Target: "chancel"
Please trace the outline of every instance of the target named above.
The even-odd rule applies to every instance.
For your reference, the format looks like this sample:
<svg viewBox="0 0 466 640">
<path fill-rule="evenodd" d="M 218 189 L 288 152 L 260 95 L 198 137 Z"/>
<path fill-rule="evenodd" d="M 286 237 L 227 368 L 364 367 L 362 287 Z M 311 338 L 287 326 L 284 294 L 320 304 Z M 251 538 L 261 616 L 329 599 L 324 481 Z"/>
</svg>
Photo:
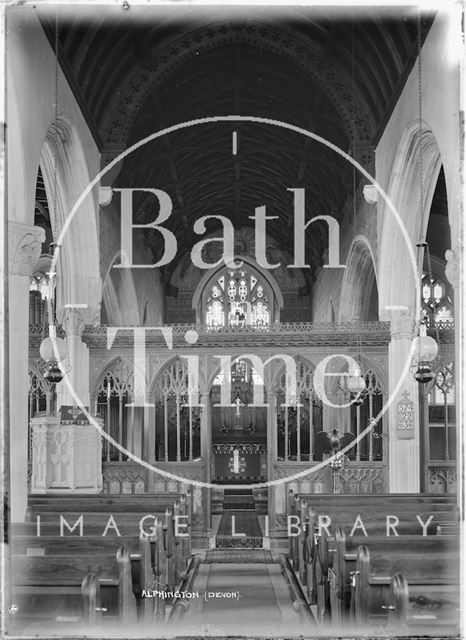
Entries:
<svg viewBox="0 0 466 640">
<path fill-rule="evenodd" d="M 217 4 L 128 2 L 94 6 L 78 3 L 11 3 L 6 8 L 6 177 L 8 249 L 5 445 L 6 561 L 5 632 L 14 637 L 168 637 L 250 637 L 409 636 L 459 637 L 459 527 L 462 515 L 460 470 L 464 467 L 460 362 L 466 340 L 461 322 L 464 236 L 462 210 L 463 121 L 460 96 L 465 73 L 453 45 L 461 41 L 462 7 L 438 11 L 415 6 L 341 6 Z"/>
</svg>

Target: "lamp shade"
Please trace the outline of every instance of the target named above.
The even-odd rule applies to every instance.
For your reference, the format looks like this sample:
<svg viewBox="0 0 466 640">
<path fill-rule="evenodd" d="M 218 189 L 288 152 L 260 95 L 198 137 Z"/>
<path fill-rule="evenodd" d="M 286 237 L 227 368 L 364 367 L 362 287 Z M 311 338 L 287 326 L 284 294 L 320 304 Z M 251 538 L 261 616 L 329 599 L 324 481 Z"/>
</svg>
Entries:
<svg viewBox="0 0 466 640">
<path fill-rule="evenodd" d="M 438 351 L 438 346 L 436 342 L 432 337 L 425 335 L 420 335 L 414 339 L 414 351 L 413 358 L 416 363 L 423 362 L 432 362 L 436 358 Z"/>
<path fill-rule="evenodd" d="M 65 341 L 61 338 L 55 337 L 53 340 L 55 343 L 58 354 L 58 359 L 54 347 L 51 337 L 46 337 L 42 342 L 40 346 L 40 353 L 41 357 L 45 362 L 49 362 L 62 361 L 67 355 L 67 346 Z"/>
<path fill-rule="evenodd" d="M 366 385 L 365 379 L 360 375 L 359 376 L 359 371 L 355 371 L 355 374 L 348 376 L 347 387 L 350 392 L 355 394 L 359 394 L 365 389 Z"/>
</svg>

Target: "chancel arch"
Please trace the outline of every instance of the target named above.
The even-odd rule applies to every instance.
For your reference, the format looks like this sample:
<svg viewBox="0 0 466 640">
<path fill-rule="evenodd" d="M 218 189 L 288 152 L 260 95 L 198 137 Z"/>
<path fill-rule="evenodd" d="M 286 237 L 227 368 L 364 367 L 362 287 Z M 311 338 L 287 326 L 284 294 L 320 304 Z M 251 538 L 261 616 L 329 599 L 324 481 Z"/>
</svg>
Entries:
<svg viewBox="0 0 466 640">
<path fill-rule="evenodd" d="M 385 319 L 390 317 L 388 306 L 407 304 L 413 313 L 412 304 L 415 289 L 413 267 L 407 241 L 412 251 L 416 252 L 416 243 L 423 242 L 426 236 L 430 209 L 441 166 L 441 158 L 439 148 L 434 135 L 424 124 L 420 127 L 419 122 L 412 122 L 403 132 L 392 168 L 390 183 L 387 192 L 402 221 L 397 220 L 385 202 L 379 202 L 377 206 L 381 214 L 379 259 L 378 264 L 378 278 L 380 297 L 379 302 L 380 318 Z M 401 223 L 405 229 L 408 239 L 401 233 L 400 227 Z M 419 264 L 419 255 L 414 254 L 415 259 Z M 422 181 L 420 174 L 422 152 Z M 400 287 L 401 282 L 405 283 Z"/>
</svg>

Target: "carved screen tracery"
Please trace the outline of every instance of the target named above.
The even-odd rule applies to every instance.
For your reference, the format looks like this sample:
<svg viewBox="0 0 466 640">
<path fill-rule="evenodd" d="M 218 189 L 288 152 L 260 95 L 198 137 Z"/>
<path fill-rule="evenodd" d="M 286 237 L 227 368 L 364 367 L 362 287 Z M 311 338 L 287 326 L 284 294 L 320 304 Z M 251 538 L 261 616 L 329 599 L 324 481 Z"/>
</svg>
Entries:
<svg viewBox="0 0 466 640">
<path fill-rule="evenodd" d="M 104 374 L 98 387 L 96 397 L 96 414 L 100 416 L 103 421 L 105 431 L 124 448 L 128 448 L 130 437 L 129 429 L 131 428 L 131 423 L 135 416 L 134 407 L 126 406 L 133 401 L 134 389 L 134 377 L 132 369 L 123 360 L 116 360 Z M 109 441 L 103 440 L 103 459 L 107 461 L 121 461 L 127 457 Z"/>
<path fill-rule="evenodd" d="M 28 376 L 29 387 L 28 388 L 28 468 L 32 463 L 32 441 L 30 421 L 40 412 L 49 412 L 51 408 L 52 393 L 51 386 L 36 367 L 32 365 L 29 367 Z"/>
<path fill-rule="evenodd" d="M 361 432 L 365 430 L 374 417 L 378 415 L 383 406 L 383 396 L 380 383 L 375 373 L 369 369 L 361 376 L 364 378 L 366 385 L 359 397 L 359 403 L 353 402 L 350 408 L 350 417 L 351 432 L 357 437 Z M 383 457 L 382 421 L 380 418 L 376 424 L 355 446 L 351 451 L 349 457 L 358 461 L 381 461 Z M 348 397 L 354 400 L 356 395 L 350 394 Z"/>
<path fill-rule="evenodd" d="M 286 377 L 285 373 L 280 377 L 275 387 L 276 397 L 277 431 L 277 460 L 304 461 L 314 460 L 314 449 L 315 435 L 322 430 L 322 403 L 315 393 L 313 387 L 313 371 L 307 363 L 298 360 L 296 364 L 296 406 L 285 406 L 287 395 Z"/>
<path fill-rule="evenodd" d="M 430 461 L 449 460 L 456 460 L 456 430 L 455 397 L 454 366 L 452 361 L 439 370 L 428 394 L 429 448 Z"/>
<path fill-rule="evenodd" d="M 155 460 L 160 461 L 191 461 L 200 458 L 200 414 L 199 407 L 188 406 L 188 395 L 189 391 L 187 366 L 181 360 L 175 360 L 166 367 L 161 373 L 155 386 Z"/>
</svg>

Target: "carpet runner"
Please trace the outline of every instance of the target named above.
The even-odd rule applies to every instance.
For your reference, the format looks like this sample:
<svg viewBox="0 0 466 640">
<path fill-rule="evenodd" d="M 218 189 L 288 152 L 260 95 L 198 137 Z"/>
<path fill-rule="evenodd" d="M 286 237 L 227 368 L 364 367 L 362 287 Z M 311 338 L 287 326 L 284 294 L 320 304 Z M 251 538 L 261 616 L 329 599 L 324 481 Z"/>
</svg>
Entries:
<svg viewBox="0 0 466 640">
<path fill-rule="evenodd" d="M 225 496 L 223 503 L 223 510 L 232 510 L 236 509 L 243 510 L 255 510 L 255 504 L 254 499 L 250 496 Z"/>
<path fill-rule="evenodd" d="M 256 549 L 262 547 L 262 533 L 257 515 L 255 509 L 255 504 L 252 490 L 237 490 L 232 489 L 225 490 L 223 507 L 224 513 L 220 522 L 216 538 L 216 548 L 225 549 Z"/>
<path fill-rule="evenodd" d="M 271 551 L 260 549 L 230 549 L 226 550 L 222 549 L 214 549 L 207 551 L 205 560 L 203 562 L 206 564 L 220 563 L 218 564 L 247 564 L 252 563 L 273 564 L 274 560 Z"/>
<path fill-rule="evenodd" d="M 255 504 L 252 490 L 248 489 L 226 489 L 224 492 L 223 507 L 224 511 L 236 509 L 245 510 L 255 510 Z"/>
</svg>

